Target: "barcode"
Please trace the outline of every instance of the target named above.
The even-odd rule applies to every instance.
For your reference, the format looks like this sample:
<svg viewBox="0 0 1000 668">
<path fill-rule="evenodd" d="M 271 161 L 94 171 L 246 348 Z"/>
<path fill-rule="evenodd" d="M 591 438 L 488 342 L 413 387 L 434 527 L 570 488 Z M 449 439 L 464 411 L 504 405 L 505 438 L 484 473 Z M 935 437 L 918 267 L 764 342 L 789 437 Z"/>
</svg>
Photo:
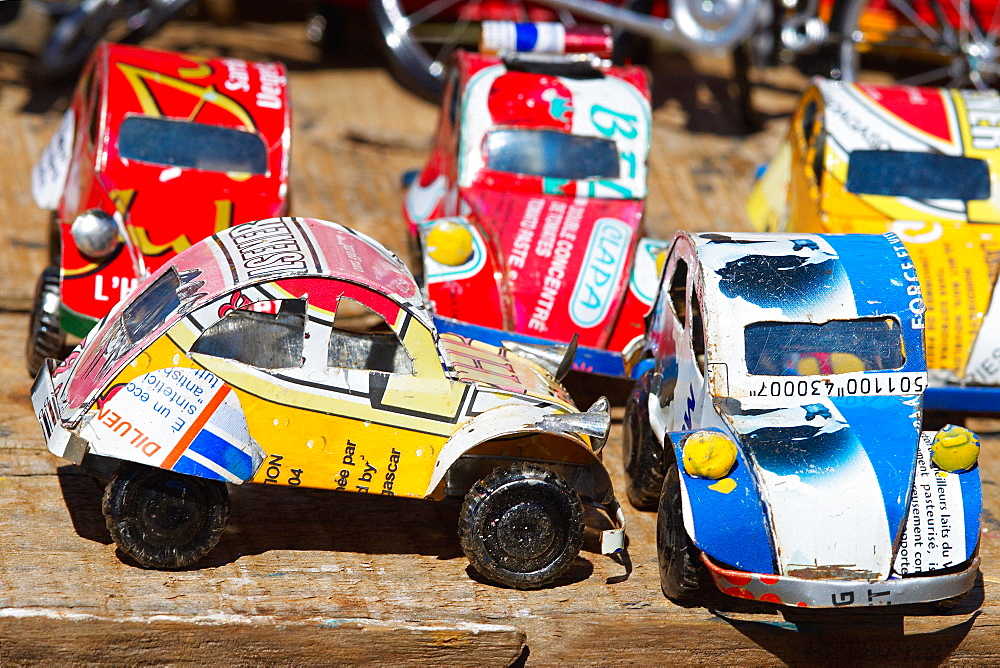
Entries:
<svg viewBox="0 0 1000 668">
<path fill-rule="evenodd" d="M 52 398 L 47 399 L 43 408 L 38 417 L 40 423 L 43 429 L 46 441 L 50 439 L 57 423 L 57 418 L 52 403 Z"/>
</svg>

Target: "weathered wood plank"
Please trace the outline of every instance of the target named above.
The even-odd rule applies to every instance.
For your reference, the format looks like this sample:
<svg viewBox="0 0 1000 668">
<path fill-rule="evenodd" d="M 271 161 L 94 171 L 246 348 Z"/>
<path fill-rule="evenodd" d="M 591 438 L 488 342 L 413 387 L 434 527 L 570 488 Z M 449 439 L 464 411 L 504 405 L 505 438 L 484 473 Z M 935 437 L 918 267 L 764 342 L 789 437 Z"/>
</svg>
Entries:
<svg viewBox="0 0 1000 668">
<path fill-rule="evenodd" d="M 176 572 L 147 571 L 119 561 L 100 512 L 100 489 L 88 478 L 46 452 L 30 408 L 23 356 L 26 313 L 0 313 L 0 404 L 0 664 L 44 662 L 161 663 L 216 662 L 504 664 L 520 657 L 530 663 L 734 663 L 751 665 L 816 662 L 996 662 L 1000 653 L 1000 490 L 1000 436 L 986 439 L 982 464 L 987 512 L 982 542 L 983 578 L 965 602 L 945 616 L 918 609 L 909 614 L 854 617 L 833 626 L 791 618 L 730 599 L 716 612 L 672 606 L 658 590 L 653 515 L 626 508 L 633 571 L 622 583 L 623 566 L 598 553 L 596 532 L 603 520 L 593 512 L 582 556 L 558 586 L 534 592 L 511 591 L 485 584 L 471 575 L 455 534 L 459 503 L 339 496 L 319 491 L 250 487 L 233 490 L 233 519 L 218 548 L 193 569 Z M 255 24 L 231 28 L 178 20 L 150 43 L 158 47 L 288 61 L 295 112 L 291 192 L 294 213 L 338 220 L 375 236 L 402 255 L 408 251 L 398 180 L 400 172 L 423 163 L 433 131 L 437 110 L 402 91 L 366 56 L 326 60 L 302 38 L 301 23 Z M 662 237 L 677 229 L 746 228 L 742 207 L 754 171 L 775 147 L 802 78 L 789 70 L 772 73 L 756 99 L 767 123 L 764 131 L 742 138 L 723 61 L 699 61 L 699 76 L 683 58 L 665 55 L 656 61 L 656 104 L 647 228 Z M 6 243 L 0 245 L 0 309 L 26 310 L 34 279 L 44 262 L 44 213 L 35 210 L 27 188 L 29 167 L 59 120 L 59 92 L 25 90 L 13 62 L 0 62 L 0 203 Z M 607 462 L 621 490 L 620 425 L 615 424 Z"/>
</svg>

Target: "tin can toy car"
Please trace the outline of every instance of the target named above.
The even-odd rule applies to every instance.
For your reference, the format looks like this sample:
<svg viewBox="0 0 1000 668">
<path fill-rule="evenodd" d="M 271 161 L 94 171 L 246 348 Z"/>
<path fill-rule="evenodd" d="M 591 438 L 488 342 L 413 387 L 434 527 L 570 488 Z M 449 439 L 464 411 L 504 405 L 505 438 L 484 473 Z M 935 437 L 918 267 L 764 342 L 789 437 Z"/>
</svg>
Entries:
<svg viewBox="0 0 1000 668">
<path fill-rule="evenodd" d="M 394 496 L 441 499 L 447 494 L 466 494 L 460 520 L 461 543 L 475 568 L 488 578 L 512 587 L 535 588 L 551 582 L 569 567 L 581 549 L 584 527 L 582 499 L 607 510 L 614 527 L 602 533 L 603 551 L 610 554 L 624 547 L 624 519 L 600 455 L 611 422 L 605 399 L 586 412 L 578 412 L 553 374 L 568 368 L 571 350 L 522 347 L 523 356 L 452 334 L 437 334 L 413 277 L 399 259 L 369 237 L 332 223 L 300 218 L 275 218 L 229 228 L 173 257 L 112 310 L 62 364 L 50 359 L 37 378 L 31 396 L 50 451 L 109 481 L 103 505 L 109 529 L 120 550 L 147 568 L 179 568 L 197 561 L 217 543 L 228 516 L 227 484 L 259 483 Z M 362 312 L 382 327 L 356 332 L 350 316 Z"/>
<path fill-rule="evenodd" d="M 657 276 L 656 256 L 667 244 L 641 237 L 641 220 L 645 199 L 651 116 L 647 78 L 642 68 L 614 66 L 592 54 L 554 54 L 505 50 L 496 56 L 457 51 L 447 81 L 435 143 L 429 161 L 408 187 L 403 211 L 419 244 L 423 265 L 422 279 L 439 328 L 488 342 L 565 343 L 579 335 L 576 369 L 616 376 L 625 374 L 625 360 L 642 338 L 641 319 L 653 301 Z"/>
<path fill-rule="evenodd" d="M 143 278 L 189 245 L 233 224 L 283 214 L 286 208 L 290 131 L 290 119 L 285 70 L 280 63 L 250 62 L 234 58 L 211 59 L 113 44 L 101 44 L 87 63 L 62 123 L 32 173 L 32 190 L 39 207 L 55 211 L 51 233 L 51 266 L 43 271 L 36 292 L 27 347 L 28 369 L 34 375 L 46 357 L 59 357 L 67 334 L 80 338 Z M 184 203 L 185 216 L 176 215 L 178 201 Z"/>
<path fill-rule="evenodd" d="M 994 290 L 1000 267 L 1000 210 L 994 185 L 1000 177 L 1000 96 L 997 92 L 914 87 L 847 84 L 817 79 L 800 97 L 785 141 L 754 187 L 748 209 L 757 229 L 825 233 L 895 233 L 905 243 L 920 278 L 925 302 L 925 343 L 930 383 L 923 408 L 966 413 L 1000 413 L 1000 291 Z"/>
<path fill-rule="evenodd" d="M 698 604 L 710 582 L 727 595 L 788 606 L 823 608 L 909 604 L 954 599 L 972 588 L 979 568 L 978 546 L 982 508 L 977 436 L 953 424 L 937 432 L 922 431 L 922 397 L 927 385 L 922 339 L 923 313 L 909 306 L 921 290 L 904 244 L 895 235 L 677 234 L 667 256 L 661 290 L 649 318 L 642 373 L 626 406 L 624 457 L 630 502 L 641 508 L 657 509 L 657 544 L 661 584 L 667 596 L 683 604 Z"/>
</svg>

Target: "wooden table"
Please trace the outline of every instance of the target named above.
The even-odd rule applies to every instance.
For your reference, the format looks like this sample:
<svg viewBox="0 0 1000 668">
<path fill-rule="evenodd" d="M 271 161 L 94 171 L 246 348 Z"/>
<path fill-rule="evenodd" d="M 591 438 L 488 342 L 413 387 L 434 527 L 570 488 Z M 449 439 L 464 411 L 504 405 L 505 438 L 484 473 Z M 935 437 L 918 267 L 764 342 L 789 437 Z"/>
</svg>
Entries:
<svg viewBox="0 0 1000 668">
<path fill-rule="evenodd" d="M 219 546 L 198 567 L 178 572 L 146 571 L 120 562 L 103 522 L 100 491 L 93 481 L 46 451 L 30 408 L 23 352 L 33 282 L 44 264 L 47 214 L 34 208 L 29 189 L 29 169 L 54 130 L 66 101 L 66 89 L 27 89 L 19 80 L 24 59 L 0 53 L 0 209 L 4 222 L 0 247 L 0 327 L 9 334 L 0 343 L 0 636 L 0 665 L 32 662 L 185 663 L 355 663 L 505 665 L 513 662 L 594 664 L 894 662 L 1000 662 L 1000 578 L 1000 455 L 1000 437 L 986 437 L 981 465 L 987 507 L 982 538 L 983 576 L 965 602 L 946 615 L 925 609 L 804 619 L 730 600 L 715 610 L 678 608 L 659 591 L 654 541 L 655 517 L 626 507 L 633 571 L 623 582 L 623 566 L 598 553 L 599 515 L 591 514 L 583 554 L 559 586 L 531 593 L 501 589 L 478 580 L 462 554 L 455 531 L 459 503 L 339 496 L 312 490 L 234 488 L 232 520 Z M 406 258 L 407 238 L 401 215 L 400 172 L 423 164 L 435 125 L 436 109 L 401 90 L 380 67 L 369 42 L 349 42 L 348 54 L 325 58 L 304 39 L 301 23 L 246 23 L 230 28 L 177 20 L 148 44 L 164 48 L 284 61 L 290 66 L 294 121 L 291 193 L 294 213 L 343 222 L 367 232 Z M 792 70 L 769 71 L 755 93 L 765 130 L 744 136 L 725 60 L 699 59 L 696 70 L 686 58 L 660 53 L 654 63 L 655 107 L 647 229 L 668 236 L 674 229 L 747 229 L 742 208 L 755 168 L 770 155 L 784 131 L 785 118 L 804 79 Z M 607 450 L 617 489 L 622 489 L 619 420 Z"/>
</svg>

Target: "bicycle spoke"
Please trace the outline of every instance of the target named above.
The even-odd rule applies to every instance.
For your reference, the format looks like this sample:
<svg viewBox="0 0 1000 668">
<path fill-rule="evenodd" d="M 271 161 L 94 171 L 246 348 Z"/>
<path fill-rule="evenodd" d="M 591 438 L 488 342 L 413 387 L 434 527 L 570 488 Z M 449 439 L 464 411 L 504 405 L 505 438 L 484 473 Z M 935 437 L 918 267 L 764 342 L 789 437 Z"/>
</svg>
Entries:
<svg viewBox="0 0 1000 668">
<path fill-rule="evenodd" d="M 463 34 L 471 22 L 469 18 L 464 17 L 460 14 L 448 36 L 447 36 L 441 49 L 434 58 L 434 62 L 431 67 L 431 72 L 436 76 L 443 74 L 444 67 L 457 45 L 459 37 Z M 470 4 L 478 4 L 478 1 Z"/>
<path fill-rule="evenodd" d="M 411 28 L 421 24 L 431 18 L 445 11 L 462 0 L 434 0 L 434 1 L 412 13 L 408 17 L 404 17 Z"/>
<path fill-rule="evenodd" d="M 942 35 L 932 27 L 916 13 L 909 3 L 904 0 L 890 0 L 890 4 L 896 9 L 930 40 L 935 43 L 939 41 Z"/>
<path fill-rule="evenodd" d="M 960 35 L 964 33 L 970 37 L 972 41 L 978 42 L 982 42 L 984 38 L 983 32 L 974 11 L 970 6 L 969 0 L 952 0 L 952 3 L 958 12 L 959 20 L 959 29 Z"/>
<path fill-rule="evenodd" d="M 1000 25 L 997 24 L 1000 22 L 1000 3 L 997 3 L 994 9 L 987 32 L 986 37 L 990 42 L 995 43 L 998 33 L 1000 33 Z"/>
<path fill-rule="evenodd" d="M 939 82 L 951 76 L 952 67 L 949 65 L 918 74 L 903 78 L 898 79 L 897 83 L 901 85 L 920 86 Z"/>
</svg>

